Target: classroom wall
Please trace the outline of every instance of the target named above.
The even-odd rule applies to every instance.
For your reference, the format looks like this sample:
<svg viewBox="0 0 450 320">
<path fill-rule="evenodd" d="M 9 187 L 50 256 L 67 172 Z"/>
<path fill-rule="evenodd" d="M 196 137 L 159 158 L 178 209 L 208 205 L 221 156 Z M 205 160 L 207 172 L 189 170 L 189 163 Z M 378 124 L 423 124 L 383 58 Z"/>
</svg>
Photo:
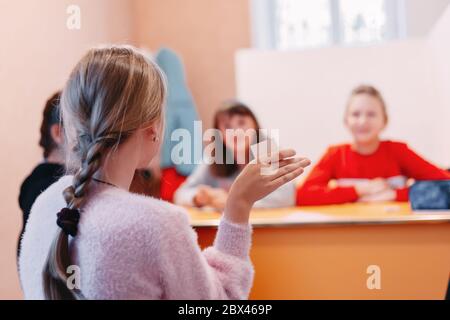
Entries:
<svg viewBox="0 0 450 320">
<path fill-rule="evenodd" d="M 435 72 L 436 84 L 438 91 L 439 104 L 442 111 L 442 117 L 444 124 L 444 130 L 440 138 L 441 144 L 441 150 L 447 160 L 450 160 L 450 94 L 450 6 L 448 6 L 441 18 L 435 26 L 430 34 L 427 44 L 429 46 L 433 70 Z M 450 168 L 450 161 L 447 162 L 447 167 Z"/>
<path fill-rule="evenodd" d="M 450 2 L 450 0 L 433 0 L 429 1 L 419 0 L 404 0 L 405 4 L 406 26 L 406 31 L 409 37 L 424 37 L 428 35 L 431 30 Z"/>
<path fill-rule="evenodd" d="M 193 0 L 189 1 L 169 0 L 135 0 L 134 5 L 136 38 L 139 44 L 155 51 L 162 46 L 167 46 L 177 51 L 182 57 L 186 68 L 188 84 L 193 94 L 201 118 L 207 127 L 211 125 L 214 112 L 222 101 L 235 96 L 235 85 L 234 54 L 237 49 L 250 47 L 250 17 L 248 0 L 234 0 L 230 1 L 216 0 Z"/>
<path fill-rule="evenodd" d="M 0 126 L 1 148 L 0 166 L 3 170 L 0 187 L 1 200 L 0 209 L 0 299 L 14 299 L 22 297 L 16 270 L 16 242 L 22 219 L 17 200 L 19 187 L 24 178 L 41 159 L 41 151 L 38 144 L 41 115 L 47 97 L 62 86 L 71 69 L 88 47 L 102 43 L 119 42 L 128 42 L 132 40 L 131 23 L 131 8 L 126 0 L 98 0 L 94 1 L 84 0 L 71 1 L 67 0 L 0 0 L 0 38 L 2 42 L 0 53 L 0 85 L 2 89 Z M 75 2 L 81 7 L 81 30 L 69 31 L 66 27 L 66 7 Z"/>
<path fill-rule="evenodd" d="M 385 97 L 391 122 L 383 137 L 407 141 L 416 150 L 431 160 L 441 165 L 450 165 L 450 159 L 442 150 L 443 134 L 446 125 L 442 109 L 437 98 L 437 90 L 428 49 L 423 39 L 396 42 L 391 42 L 376 46 L 351 48 L 342 48 L 336 47 L 310 50 L 278 52 L 270 51 L 240 50 L 236 56 L 237 82 L 238 96 L 252 106 L 257 112 L 264 126 L 280 130 L 280 140 L 282 145 L 296 148 L 298 152 L 316 161 L 329 145 L 349 141 L 349 136 L 343 124 L 343 114 L 348 95 L 354 86 L 363 83 L 372 84 L 379 88 Z"/>
</svg>

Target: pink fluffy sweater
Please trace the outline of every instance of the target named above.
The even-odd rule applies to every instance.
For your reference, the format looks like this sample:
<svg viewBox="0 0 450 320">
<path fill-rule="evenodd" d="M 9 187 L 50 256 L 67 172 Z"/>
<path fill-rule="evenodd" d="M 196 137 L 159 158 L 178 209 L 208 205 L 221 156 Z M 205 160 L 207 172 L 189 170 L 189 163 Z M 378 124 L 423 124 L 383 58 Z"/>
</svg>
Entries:
<svg viewBox="0 0 450 320">
<path fill-rule="evenodd" d="M 83 208 L 78 230 L 78 235 L 70 240 L 70 250 L 73 264 L 80 268 L 81 291 L 87 299 L 247 299 L 252 285 L 254 272 L 249 256 L 252 229 L 249 225 L 238 225 L 222 219 L 213 246 L 201 251 L 198 245 L 196 232 L 190 226 L 187 213 L 184 209 L 153 198 L 132 194 L 124 190 L 104 185 L 92 183 L 93 187 Z M 42 271 L 52 242 L 58 227 L 56 223 L 56 213 L 66 206 L 61 192 L 72 182 L 72 176 L 65 176 L 42 193 L 33 205 L 22 241 L 22 250 L 19 263 L 21 283 L 26 299 L 43 299 Z"/>
</svg>

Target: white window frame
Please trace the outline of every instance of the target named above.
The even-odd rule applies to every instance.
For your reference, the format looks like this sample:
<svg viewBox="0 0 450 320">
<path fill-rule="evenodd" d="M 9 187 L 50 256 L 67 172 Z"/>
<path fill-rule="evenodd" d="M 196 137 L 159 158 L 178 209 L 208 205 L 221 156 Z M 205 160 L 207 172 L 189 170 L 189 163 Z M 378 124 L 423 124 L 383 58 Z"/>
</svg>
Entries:
<svg viewBox="0 0 450 320">
<path fill-rule="evenodd" d="M 276 28 L 276 0 L 251 0 L 250 3 L 252 39 L 252 47 L 260 49 L 277 49 Z M 388 19 L 388 30 L 386 40 L 405 39 L 407 34 L 406 25 L 406 13 L 405 0 L 386 0 L 387 8 L 386 8 Z M 340 0 L 328 0 L 330 3 L 332 23 L 332 32 L 330 45 L 343 45 L 343 34 L 340 16 Z"/>
</svg>

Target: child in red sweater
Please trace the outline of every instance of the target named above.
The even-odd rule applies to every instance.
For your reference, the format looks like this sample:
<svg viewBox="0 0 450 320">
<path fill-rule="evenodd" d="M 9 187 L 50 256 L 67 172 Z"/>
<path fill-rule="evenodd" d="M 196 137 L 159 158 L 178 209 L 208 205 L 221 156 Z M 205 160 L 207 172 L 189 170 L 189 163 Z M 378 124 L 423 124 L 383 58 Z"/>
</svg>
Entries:
<svg viewBox="0 0 450 320">
<path fill-rule="evenodd" d="M 322 158 L 313 169 L 304 183 L 297 191 L 297 205 L 325 205 L 352 202 L 408 201 L 408 195 L 407 180 L 411 178 L 419 180 L 441 180 L 450 179 L 450 173 L 435 166 L 419 156 L 404 143 L 389 141 L 380 141 L 379 135 L 388 122 L 388 118 L 384 101 L 378 90 L 369 86 L 359 86 L 352 92 L 345 115 L 345 123 L 353 136 L 353 143 L 330 147 Z M 335 186 L 330 185 L 331 180 L 335 180 Z"/>
</svg>

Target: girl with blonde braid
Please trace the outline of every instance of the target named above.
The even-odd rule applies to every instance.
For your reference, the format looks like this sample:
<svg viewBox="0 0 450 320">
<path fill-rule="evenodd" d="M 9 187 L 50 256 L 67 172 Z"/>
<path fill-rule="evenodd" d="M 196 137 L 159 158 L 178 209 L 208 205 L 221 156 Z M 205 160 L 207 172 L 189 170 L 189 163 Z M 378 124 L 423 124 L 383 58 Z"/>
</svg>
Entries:
<svg viewBox="0 0 450 320">
<path fill-rule="evenodd" d="M 300 175 L 310 161 L 295 157 L 293 150 L 284 150 L 269 159 L 253 161 L 243 169 L 231 188 L 213 246 L 201 251 L 184 209 L 160 200 L 130 193 L 129 189 L 135 170 L 146 166 L 158 154 L 163 126 L 163 109 L 166 92 L 163 74 L 155 64 L 130 47 L 110 47 L 90 50 L 81 60 L 70 75 L 61 97 L 61 106 L 67 145 L 67 166 L 71 171 L 40 195 L 31 209 L 32 213 L 24 234 L 20 262 L 20 276 L 25 298 L 32 299 L 247 299 L 253 280 L 253 267 L 249 257 L 252 230 L 248 220 L 253 203 Z M 261 175 L 260 169 L 276 161 L 280 169 L 270 175 Z"/>
</svg>

